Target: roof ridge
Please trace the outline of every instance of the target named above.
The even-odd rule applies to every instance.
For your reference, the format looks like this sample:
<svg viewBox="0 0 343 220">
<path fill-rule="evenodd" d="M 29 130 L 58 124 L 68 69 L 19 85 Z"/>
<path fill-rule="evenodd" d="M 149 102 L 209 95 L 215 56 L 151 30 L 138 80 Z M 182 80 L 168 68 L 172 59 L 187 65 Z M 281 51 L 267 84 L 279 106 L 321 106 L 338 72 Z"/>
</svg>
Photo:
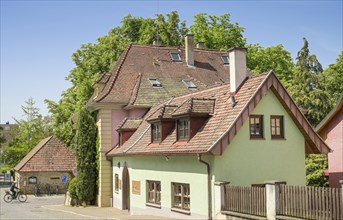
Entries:
<svg viewBox="0 0 343 220">
<path fill-rule="evenodd" d="M 131 93 L 131 95 L 129 103 L 131 105 L 133 105 L 137 98 L 139 89 L 140 87 L 140 85 L 143 73 L 142 75 L 142 73 L 138 73 L 138 76 L 137 77 L 135 86 Z"/>
<path fill-rule="evenodd" d="M 113 81 L 110 85 L 108 89 L 101 97 L 96 100 L 98 102 L 102 100 L 109 94 L 113 87 L 115 83 L 121 69 L 121 67 L 122 67 L 125 60 L 132 46 L 132 42 L 126 49 L 126 51 L 115 73 L 115 75 Z"/>
<path fill-rule="evenodd" d="M 157 48 L 167 50 L 175 49 L 178 50 L 185 50 L 185 47 L 175 46 L 170 46 L 164 45 L 158 46 L 150 44 L 144 44 L 132 43 L 133 46 L 138 47 L 153 48 Z M 194 48 L 194 52 L 208 52 L 223 53 L 227 53 L 227 50 L 222 50 L 210 49 L 206 49 Z"/>
</svg>

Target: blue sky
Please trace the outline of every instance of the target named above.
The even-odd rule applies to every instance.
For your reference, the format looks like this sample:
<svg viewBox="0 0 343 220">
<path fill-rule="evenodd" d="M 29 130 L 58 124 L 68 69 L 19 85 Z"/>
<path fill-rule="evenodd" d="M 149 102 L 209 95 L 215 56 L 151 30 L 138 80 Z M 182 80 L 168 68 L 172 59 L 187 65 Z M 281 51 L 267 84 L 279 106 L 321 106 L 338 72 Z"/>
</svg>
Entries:
<svg viewBox="0 0 343 220">
<path fill-rule="evenodd" d="M 8 122 L 14 123 L 13 117 L 17 119 L 22 119 L 22 113 L 21 107 L 29 97 L 33 97 L 42 115 L 49 114 L 43 99 L 59 100 L 62 92 L 70 86 L 69 82 L 64 79 L 74 66 L 70 56 L 84 43 L 95 43 L 97 38 L 106 34 L 112 28 L 120 25 L 121 19 L 128 14 L 135 16 L 154 17 L 156 13 L 166 14 L 173 10 L 178 10 L 181 20 L 186 20 L 188 28 L 192 23 L 194 14 L 205 13 L 213 15 L 231 14 L 231 20 L 246 28 L 244 35 L 249 43 L 258 43 L 265 47 L 282 44 L 284 48 L 292 53 L 293 59 L 303 43 L 302 38 L 306 36 L 310 45 L 310 52 L 315 54 L 324 67 L 335 62 L 342 48 L 342 19 L 343 4 L 341 0 L 333 1 L 197 1 L 87 1 L 12 1 L 1 0 L 1 110 L 0 123 Z"/>
</svg>

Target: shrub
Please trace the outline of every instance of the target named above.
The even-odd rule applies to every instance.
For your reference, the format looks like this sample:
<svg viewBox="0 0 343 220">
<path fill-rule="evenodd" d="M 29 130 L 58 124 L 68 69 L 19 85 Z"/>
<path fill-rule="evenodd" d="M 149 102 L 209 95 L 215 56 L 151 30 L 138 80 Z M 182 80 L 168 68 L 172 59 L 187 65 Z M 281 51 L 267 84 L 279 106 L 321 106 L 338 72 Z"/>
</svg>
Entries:
<svg viewBox="0 0 343 220">
<path fill-rule="evenodd" d="M 68 189 L 70 197 L 73 199 L 77 199 L 77 190 L 76 192 L 77 184 L 77 179 L 76 177 L 74 178 L 70 181 Z"/>
</svg>

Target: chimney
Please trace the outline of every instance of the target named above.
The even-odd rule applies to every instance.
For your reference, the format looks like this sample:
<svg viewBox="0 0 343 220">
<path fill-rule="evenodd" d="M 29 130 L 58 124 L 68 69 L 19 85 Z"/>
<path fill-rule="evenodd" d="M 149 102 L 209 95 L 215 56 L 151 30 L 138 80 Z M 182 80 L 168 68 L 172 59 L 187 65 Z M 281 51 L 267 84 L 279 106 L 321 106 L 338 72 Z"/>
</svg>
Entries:
<svg viewBox="0 0 343 220">
<path fill-rule="evenodd" d="M 189 34 L 187 34 L 185 38 L 185 51 L 186 61 L 189 66 L 194 66 L 194 39 L 193 35 Z"/>
<path fill-rule="evenodd" d="M 247 73 L 246 60 L 246 48 L 232 48 L 227 52 L 229 52 L 230 72 L 230 93 L 233 95 L 237 92 L 241 85 L 245 80 L 248 75 Z"/>
<path fill-rule="evenodd" d="M 157 46 L 161 46 L 161 41 L 158 40 L 154 40 L 153 43 L 153 45 Z"/>
<path fill-rule="evenodd" d="M 196 46 L 198 49 L 204 49 L 205 47 L 205 43 L 203 42 L 198 42 Z"/>
</svg>

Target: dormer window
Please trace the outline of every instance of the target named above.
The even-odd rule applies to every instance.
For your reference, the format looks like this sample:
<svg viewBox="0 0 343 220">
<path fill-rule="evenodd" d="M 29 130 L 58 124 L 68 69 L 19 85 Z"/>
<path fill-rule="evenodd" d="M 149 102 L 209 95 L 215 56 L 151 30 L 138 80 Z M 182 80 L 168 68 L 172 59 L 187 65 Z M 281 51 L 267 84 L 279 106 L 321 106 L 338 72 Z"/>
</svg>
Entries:
<svg viewBox="0 0 343 220">
<path fill-rule="evenodd" d="M 225 66 L 225 64 L 229 64 L 229 57 L 226 55 L 222 55 L 221 58 L 224 64 Z"/>
<path fill-rule="evenodd" d="M 149 78 L 149 80 L 152 86 L 155 87 L 162 87 L 162 84 L 155 78 Z"/>
<path fill-rule="evenodd" d="M 197 86 L 190 80 L 182 80 L 185 85 L 190 89 L 193 88 L 197 88 Z"/>
<path fill-rule="evenodd" d="M 177 62 L 181 62 L 181 58 L 179 53 L 177 52 L 172 52 L 171 55 L 172 61 Z"/>
<path fill-rule="evenodd" d="M 153 123 L 152 126 L 152 142 L 160 142 L 161 140 L 161 123 Z"/>
<path fill-rule="evenodd" d="M 184 140 L 189 139 L 190 135 L 190 123 L 188 118 L 184 119 L 181 119 L 177 120 L 177 136 L 178 140 Z"/>
</svg>

